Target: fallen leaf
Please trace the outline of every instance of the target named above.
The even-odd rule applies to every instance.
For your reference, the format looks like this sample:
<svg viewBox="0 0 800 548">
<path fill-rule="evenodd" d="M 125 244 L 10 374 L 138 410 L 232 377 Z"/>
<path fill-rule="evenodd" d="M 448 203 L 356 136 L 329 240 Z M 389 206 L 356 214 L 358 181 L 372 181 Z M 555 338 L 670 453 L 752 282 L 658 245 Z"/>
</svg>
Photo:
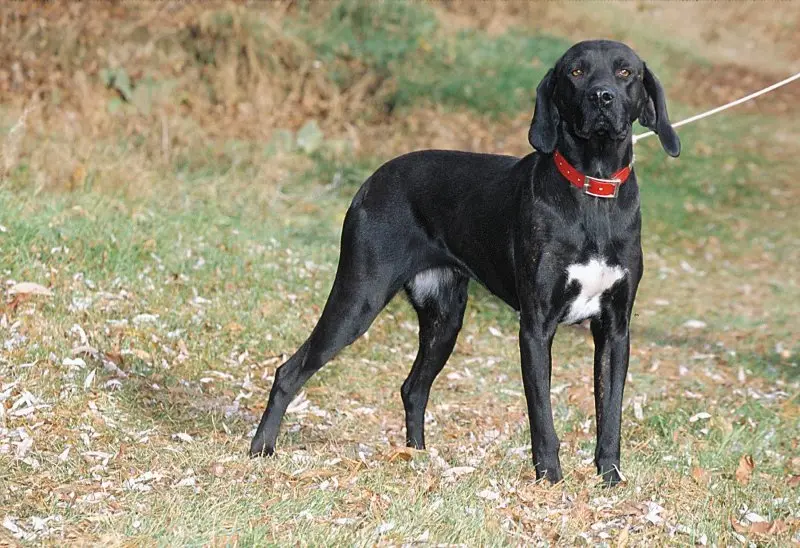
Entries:
<svg viewBox="0 0 800 548">
<path fill-rule="evenodd" d="M 767 522 L 768 520 L 755 512 L 745 509 L 743 513 L 742 519 L 749 523 L 758 523 Z"/>
<path fill-rule="evenodd" d="M 479 497 L 491 501 L 500 499 L 500 494 L 497 492 L 487 488 L 475 494 Z"/>
<path fill-rule="evenodd" d="M 751 478 L 755 465 L 754 461 L 751 455 L 743 455 L 740 460 L 736 471 L 735 476 L 738 482 L 743 485 L 747 485 Z"/>
<path fill-rule="evenodd" d="M 92 369 L 92 370 L 87 376 L 84 381 L 84 390 L 86 390 L 90 389 L 90 388 L 93 383 L 96 373 L 96 369 Z"/>
<path fill-rule="evenodd" d="M 17 538 L 22 538 L 17 535 L 23 535 L 25 534 L 24 530 L 19 527 L 11 517 L 6 516 L 3 521 L 2 525 L 6 529 L 13 533 Z"/>
<path fill-rule="evenodd" d="M 702 468 L 698 467 L 694 467 L 691 471 L 691 476 L 699 485 L 703 486 L 707 486 L 710 482 L 711 477 L 710 473 L 706 470 Z"/>
<path fill-rule="evenodd" d="M 800 486 L 800 475 L 791 475 L 788 480 L 787 483 L 790 487 L 796 487 Z"/>
<path fill-rule="evenodd" d="M 188 477 L 182 479 L 178 482 L 174 484 L 173 483 L 173 487 L 193 487 L 196 485 L 196 481 L 195 477 Z"/>
<path fill-rule="evenodd" d="M 149 361 L 151 357 L 149 353 L 143 350 L 137 349 L 133 349 L 132 348 L 131 353 L 138 358 L 143 361 Z"/>
<path fill-rule="evenodd" d="M 642 518 L 642 519 L 651 523 L 654 525 L 658 525 L 664 521 L 664 518 L 659 515 L 664 509 L 663 507 L 656 503 L 651 501 L 645 503 L 647 512 Z"/>
<path fill-rule="evenodd" d="M 158 320 L 158 316 L 150 314 L 139 314 L 133 318 L 133 325 L 139 326 L 143 324 L 154 323 Z"/>
<path fill-rule="evenodd" d="M 235 322 L 230 322 L 225 326 L 225 330 L 234 334 L 242 332 L 245 328 L 243 326 Z"/>
<path fill-rule="evenodd" d="M 782 520 L 768 521 L 760 521 L 749 523 L 744 523 L 731 518 L 731 524 L 734 530 L 739 533 L 763 535 L 774 535 L 786 531 L 787 527 L 786 523 Z"/>
<path fill-rule="evenodd" d="M 412 461 L 414 453 L 414 449 L 407 447 L 395 447 L 388 456 L 387 460 L 390 462 L 394 462 L 398 460 L 407 461 Z"/>
<path fill-rule="evenodd" d="M 172 435 L 173 439 L 177 439 L 187 443 L 190 443 L 194 441 L 192 437 L 187 433 L 183 432 L 179 432 Z"/>
<path fill-rule="evenodd" d="M 210 467 L 210 471 L 213 476 L 217 477 L 221 477 L 224 473 L 224 466 L 220 463 L 216 462 L 218 463 L 213 463 Z"/>
<path fill-rule="evenodd" d="M 701 329 L 705 328 L 707 324 L 704 322 L 699 320 L 691 319 L 682 324 L 684 325 L 682 326 L 692 329 Z"/>
<path fill-rule="evenodd" d="M 71 352 L 73 356 L 84 355 L 94 358 L 99 355 L 98 350 L 88 345 L 82 345 L 77 347 L 73 348 Z M 82 336 L 85 340 L 86 335 L 82 332 Z M 73 327 L 78 327 L 77 325 Z"/>
<path fill-rule="evenodd" d="M 296 414 L 307 413 L 310 405 L 310 402 L 307 400 L 305 392 L 300 392 L 292 401 L 287 408 L 286 413 L 289 414 Z"/>
<path fill-rule="evenodd" d="M 700 412 L 696 414 L 689 418 L 689 422 L 692 423 L 696 422 L 701 419 L 705 420 L 711 418 L 710 414 L 706 412 Z"/>
<path fill-rule="evenodd" d="M 113 351 L 105 352 L 105 358 L 117 366 L 121 366 L 124 365 L 124 359 L 122 355 L 118 352 Z"/>
<path fill-rule="evenodd" d="M 625 548 L 629 541 L 629 531 L 627 527 L 621 530 L 617 539 L 616 548 Z"/>
<path fill-rule="evenodd" d="M 82 369 L 86 367 L 86 361 L 81 358 L 63 358 L 62 365 L 69 367 L 77 367 Z"/>
<path fill-rule="evenodd" d="M 8 291 L 9 295 L 29 295 L 52 296 L 53 294 L 51 290 L 39 284 L 31 282 L 21 282 L 13 285 Z"/>
<path fill-rule="evenodd" d="M 445 470 L 443 475 L 449 478 L 457 478 L 464 475 L 470 474 L 475 471 L 475 468 L 468 466 L 463 466 L 459 467 L 455 467 L 449 468 Z"/>
<path fill-rule="evenodd" d="M 642 402 L 641 398 L 637 397 L 633 400 L 634 417 L 639 421 L 643 421 L 644 417 L 642 406 Z"/>
<path fill-rule="evenodd" d="M 30 437 L 23 440 L 17 444 L 16 454 L 17 458 L 21 459 L 25 457 L 28 452 L 31 448 L 34 442 L 33 438 Z"/>
</svg>

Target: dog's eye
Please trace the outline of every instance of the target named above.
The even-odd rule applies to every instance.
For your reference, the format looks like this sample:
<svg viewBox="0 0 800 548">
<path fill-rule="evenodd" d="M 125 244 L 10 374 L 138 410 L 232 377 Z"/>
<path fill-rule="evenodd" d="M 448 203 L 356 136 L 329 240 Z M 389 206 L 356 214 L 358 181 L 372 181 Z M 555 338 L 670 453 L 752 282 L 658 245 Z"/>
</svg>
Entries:
<svg viewBox="0 0 800 548">
<path fill-rule="evenodd" d="M 618 77 L 624 78 L 628 78 L 631 74 L 630 70 L 626 69 L 619 69 L 616 73 Z"/>
<path fill-rule="evenodd" d="M 574 77 L 579 77 L 583 75 L 583 70 L 578 68 L 571 70 L 571 75 Z"/>
</svg>

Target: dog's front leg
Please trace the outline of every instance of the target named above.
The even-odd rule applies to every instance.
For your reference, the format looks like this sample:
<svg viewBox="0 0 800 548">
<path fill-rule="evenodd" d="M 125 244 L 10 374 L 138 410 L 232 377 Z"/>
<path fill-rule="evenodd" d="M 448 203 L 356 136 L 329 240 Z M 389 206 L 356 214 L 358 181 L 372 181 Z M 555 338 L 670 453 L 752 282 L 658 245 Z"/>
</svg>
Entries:
<svg viewBox="0 0 800 548">
<path fill-rule="evenodd" d="M 621 481 L 620 467 L 621 420 L 624 386 L 628 368 L 630 343 L 628 315 L 624 309 L 616 311 L 612 308 L 605 309 L 601 317 L 592 321 L 591 326 L 595 347 L 594 372 L 595 403 L 597 427 L 597 442 L 595 454 L 595 463 L 599 474 L 608 486 L 615 485 Z"/>
<path fill-rule="evenodd" d="M 554 483 L 563 480 L 559 457 L 560 442 L 556 434 L 553 419 L 550 396 L 551 370 L 551 348 L 556 326 L 544 326 L 543 322 L 534 320 L 523 313 L 520 326 L 520 341 L 522 376 L 527 403 L 531 434 L 533 458 L 537 479 L 545 478 Z"/>
</svg>

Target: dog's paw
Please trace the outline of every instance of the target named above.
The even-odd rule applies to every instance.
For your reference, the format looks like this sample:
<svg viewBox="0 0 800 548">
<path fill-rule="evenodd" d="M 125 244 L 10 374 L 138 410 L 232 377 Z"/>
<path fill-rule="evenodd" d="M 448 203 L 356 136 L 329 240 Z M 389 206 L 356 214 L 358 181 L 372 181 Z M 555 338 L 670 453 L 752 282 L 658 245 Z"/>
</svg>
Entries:
<svg viewBox="0 0 800 548">
<path fill-rule="evenodd" d="M 254 458 L 274 455 L 275 451 L 274 446 L 269 446 L 261 440 L 257 438 L 253 438 L 249 451 L 249 457 Z"/>
<path fill-rule="evenodd" d="M 535 464 L 536 475 L 537 481 L 546 480 L 553 484 L 559 483 L 563 480 L 563 476 L 559 462 L 556 462 L 549 465 L 539 464 Z"/>
<path fill-rule="evenodd" d="M 597 464 L 598 474 L 602 480 L 602 485 L 607 488 L 614 487 L 627 480 L 620 470 L 618 465 L 615 463 L 608 463 L 606 464 Z"/>
</svg>

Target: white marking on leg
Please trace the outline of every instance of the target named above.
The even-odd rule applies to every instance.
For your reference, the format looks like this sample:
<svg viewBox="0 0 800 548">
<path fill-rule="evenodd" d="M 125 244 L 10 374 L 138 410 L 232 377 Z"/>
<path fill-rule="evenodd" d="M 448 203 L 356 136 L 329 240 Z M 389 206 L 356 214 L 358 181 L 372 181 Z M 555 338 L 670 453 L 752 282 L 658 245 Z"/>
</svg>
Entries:
<svg viewBox="0 0 800 548">
<path fill-rule="evenodd" d="M 410 285 L 411 293 L 414 301 L 421 303 L 430 298 L 434 298 L 438 296 L 442 286 L 453 281 L 453 274 L 451 270 L 446 268 L 432 268 L 418 273 L 413 279 Z"/>
<path fill-rule="evenodd" d="M 580 286 L 580 292 L 570 304 L 567 314 L 562 322 L 570 324 L 576 323 L 588 318 L 596 317 L 600 312 L 600 302 L 603 294 L 607 291 L 626 275 L 627 270 L 617 265 L 611 266 L 602 258 L 594 257 L 585 264 L 572 264 L 567 269 L 568 278 L 567 287 L 577 280 Z"/>
</svg>

